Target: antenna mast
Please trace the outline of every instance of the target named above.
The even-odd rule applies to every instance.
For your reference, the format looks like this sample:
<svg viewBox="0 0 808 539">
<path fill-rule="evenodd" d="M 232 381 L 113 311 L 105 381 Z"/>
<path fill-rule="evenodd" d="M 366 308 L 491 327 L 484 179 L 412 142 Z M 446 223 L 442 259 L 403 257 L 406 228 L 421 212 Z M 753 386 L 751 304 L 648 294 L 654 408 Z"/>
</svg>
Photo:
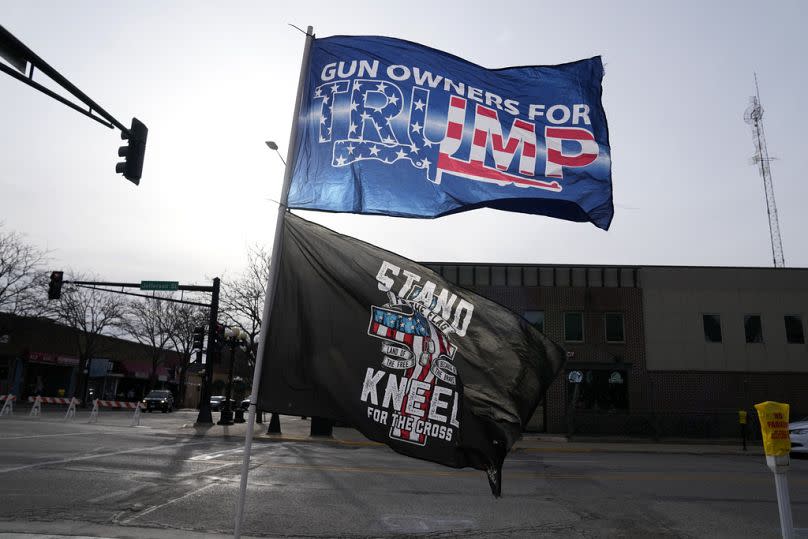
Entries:
<svg viewBox="0 0 808 539">
<path fill-rule="evenodd" d="M 784 267 L 785 265 L 776 205 L 770 168 L 770 163 L 762 120 L 764 110 L 760 103 L 758 80 L 755 72 L 756 95 L 750 98 L 750 104 L 743 115 L 746 123 L 751 125 L 756 151 L 751 161 L 759 167 L 759 171 L 763 179 L 769 222 L 773 262 L 775 267 Z"/>
</svg>

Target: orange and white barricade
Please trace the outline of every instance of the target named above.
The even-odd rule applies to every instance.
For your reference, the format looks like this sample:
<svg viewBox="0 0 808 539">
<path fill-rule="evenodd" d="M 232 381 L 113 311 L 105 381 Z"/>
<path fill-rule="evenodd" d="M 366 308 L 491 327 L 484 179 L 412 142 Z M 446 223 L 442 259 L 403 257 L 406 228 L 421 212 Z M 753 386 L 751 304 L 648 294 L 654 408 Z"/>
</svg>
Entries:
<svg viewBox="0 0 808 539">
<path fill-rule="evenodd" d="M 62 404 L 71 405 L 71 398 L 67 397 L 49 397 L 39 396 L 35 397 L 30 395 L 28 398 L 28 403 L 36 403 L 37 399 L 40 403 L 47 404 Z"/>
<path fill-rule="evenodd" d="M 76 412 L 76 406 L 79 401 L 75 397 L 71 397 L 69 406 L 64 418 L 64 422 L 65 421 L 75 418 Z"/>
<path fill-rule="evenodd" d="M 94 405 L 89 418 L 88 423 L 97 423 L 98 417 L 99 403 L 99 399 L 94 399 L 93 402 Z"/>
<path fill-rule="evenodd" d="M 33 405 L 29 413 L 29 417 L 41 417 L 41 396 L 36 396 L 33 402 Z M 31 398 L 29 396 L 29 402 L 31 402 Z"/>
<path fill-rule="evenodd" d="M 135 411 L 130 422 L 130 426 L 140 426 L 141 413 L 142 409 L 141 403 L 136 403 Z"/>
<path fill-rule="evenodd" d="M 5 401 L 0 411 L 0 417 L 7 415 L 13 415 L 13 403 L 16 399 L 15 395 L 10 394 L 6 395 L 0 395 L 0 400 Z"/>
<path fill-rule="evenodd" d="M 93 409 L 90 416 L 89 423 L 96 423 L 98 419 L 98 415 L 101 408 L 108 408 L 131 409 L 135 410 L 130 426 L 139 425 L 140 420 L 141 402 L 135 402 L 107 400 L 95 399 Z"/>
</svg>

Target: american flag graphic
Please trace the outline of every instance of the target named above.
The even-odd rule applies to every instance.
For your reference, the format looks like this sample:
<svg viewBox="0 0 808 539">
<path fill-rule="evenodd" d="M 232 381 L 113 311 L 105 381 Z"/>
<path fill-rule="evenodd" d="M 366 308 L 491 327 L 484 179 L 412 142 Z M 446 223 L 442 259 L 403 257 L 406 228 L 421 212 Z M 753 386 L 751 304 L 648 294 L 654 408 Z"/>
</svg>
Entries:
<svg viewBox="0 0 808 539">
<path fill-rule="evenodd" d="M 415 414 L 408 413 L 408 394 L 404 397 L 399 415 L 404 419 L 414 414 L 419 419 L 425 419 L 429 409 L 436 378 L 434 371 L 436 360 L 441 357 L 451 359 L 456 351 L 456 346 L 451 343 L 448 338 L 421 314 L 415 311 L 411 315 L 392 309 L 372 306 L 372 317 L 368 333 L 381 339 L 405 345 L 416 359 L 415 365 L 405 370 L 404 377 L 410 380 L 418 380 L 430 386 L 424 393 L 424 401 L 412 407 L 416 410 Z M 390 431 L 391 438 L 424 446 L 428 438 L 425 434 L 403 429 L 394 422 Z"/>
</svg>

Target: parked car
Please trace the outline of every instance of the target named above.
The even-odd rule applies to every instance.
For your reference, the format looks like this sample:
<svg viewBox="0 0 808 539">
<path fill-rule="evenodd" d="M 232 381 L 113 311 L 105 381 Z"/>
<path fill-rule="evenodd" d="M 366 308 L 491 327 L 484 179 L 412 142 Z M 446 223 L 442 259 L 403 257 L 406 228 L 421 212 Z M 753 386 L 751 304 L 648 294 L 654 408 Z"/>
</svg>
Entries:
<svg viewBox="0 0 808 539">
<path fill-rule="evenodd" d="M 792 453 L 808 456 L 808 416 L 798 421 L 789 423 L 789 430 L 791 445 L 791 449 Z"/>
<path fill-rule="evenodd" d="M 146 411 L 151 412 L 156 409 L 160 409 L 163 413 L 167 413 L 173 411 L 174 405 L 174 401 L 172 393 L 168 390 L 153 390 L 141 401 Z"/>
<path fill-rule="evenodd" d="M 211 396 L 210 401 L 210 407 L 211 411 L 221 411 L 224 407 L 227 402 L 226 396 Z M 234 400 L 230 400 L 230 410 L 235 411 L 237 404 Z"/>
<path fill-rule="evenodd" d="M 250 403 L 250 399 L 249 398 L 245 398 L 247 399 L 242 400 L 240 406 L 241 404 L 241 408 L 246 412 L 248 411 Z"/>
<path fill-rule="evenodd" d="M 226 397 L 219 395 L 215 396 L 210 396 L 210 407 L 211 411 L 219 411 L 222 407 Z"/>
</svg>

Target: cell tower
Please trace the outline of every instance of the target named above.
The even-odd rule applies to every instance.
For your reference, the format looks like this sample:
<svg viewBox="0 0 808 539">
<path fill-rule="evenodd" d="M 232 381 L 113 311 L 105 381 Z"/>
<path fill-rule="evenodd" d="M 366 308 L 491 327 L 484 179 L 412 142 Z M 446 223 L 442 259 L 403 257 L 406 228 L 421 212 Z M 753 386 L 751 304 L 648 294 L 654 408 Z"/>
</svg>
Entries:
<svg viewBox="0 0 808 539">
<path fill-rule="evenodd" d="M 768 153 L 762 119 L 764 111 L 760 103 L 758 81 L 755 73 L 756 96 L 750 97 L 750 104 L 744 114 L 744 120 L 751 125 L 756 151 L 751 163 L 758 165 L 763 181 L 768 213 L 773 261 L 775 267 L 784 267 L 785 264 L 773 187 L 770 168 L 770 159 Z"/>
</svg>

